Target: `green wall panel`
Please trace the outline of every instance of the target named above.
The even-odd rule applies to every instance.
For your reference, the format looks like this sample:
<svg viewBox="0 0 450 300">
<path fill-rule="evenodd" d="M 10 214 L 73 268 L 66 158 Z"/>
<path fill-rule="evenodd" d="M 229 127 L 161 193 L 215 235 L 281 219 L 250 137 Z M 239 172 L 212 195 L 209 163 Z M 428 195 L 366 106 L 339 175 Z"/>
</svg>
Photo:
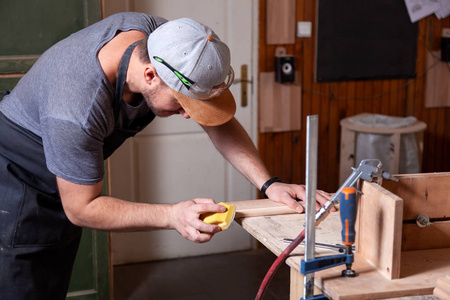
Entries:
<svg viewBox="0 0 450 300">
<path fill-rule="evenodd" d="M 2 0 L 0 5 L 2 13 L 0 21 L 0 101 L 4 90 L 12 90 L 19 80 L 31 67 L 43 52 L 54 44 L 75 32 L 101 19 L 101 0 Z M 86 300 L 105 300 L 110 298 L 109 271 L 109 248 L 108 233 L 84 229 L 82 239 L 75 263 L 68 294 L 67 299 Z"/>
</svg>

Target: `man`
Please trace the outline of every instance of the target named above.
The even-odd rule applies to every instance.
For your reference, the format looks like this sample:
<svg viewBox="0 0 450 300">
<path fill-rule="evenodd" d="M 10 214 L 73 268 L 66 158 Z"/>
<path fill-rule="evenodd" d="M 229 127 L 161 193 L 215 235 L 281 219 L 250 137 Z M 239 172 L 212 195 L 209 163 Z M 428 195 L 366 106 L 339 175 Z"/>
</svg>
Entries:
<svg viewBox="0 0 450 300">
<path fill-rule="evenodd" d="M 220 230 L 219 226 L 204 223 L 198 217 L 205 212 L 224 212 L 225 208 L 210 199 L 199 198 L 172 204 L 131 203 L 112 197 L 100 195 L 103 177 L 103 161 L 128 138 L 140 131 L 157 116 L 162 117 L 179 114 L 186 118 L 192 118 L 203 127 L 221 154 L 269 198 L 287 205 L 301 213 L 303 207 L 295 200 L 304 198 L 304 186 L 281 184 L 277 178 L 271 178 L 249 137 L 234 117 L 236 106 L 229 88 L 233 80 L 229 49 L 210 29 L 190 19 L 170 21 L 138 13 L 122 13 L 107 18 L 72 35 L 47 50 L 0 105 L 0 299 L 64 299 L 81 233 L 81 227 L 112 231 L 149 230 L 161 228 L 175 229 L 184 237 L 195 242 L 207 242 Z M 324 203 L 329 198 L 318 193 L 318 201 Z"/>
</svg>

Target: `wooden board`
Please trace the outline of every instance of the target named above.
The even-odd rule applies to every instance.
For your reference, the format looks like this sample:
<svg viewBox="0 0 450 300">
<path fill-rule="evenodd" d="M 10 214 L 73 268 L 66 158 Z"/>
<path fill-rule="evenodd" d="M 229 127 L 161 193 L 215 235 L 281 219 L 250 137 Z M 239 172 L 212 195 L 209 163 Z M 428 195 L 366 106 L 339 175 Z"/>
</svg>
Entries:
<svg viewBox="0 0 450 300">
<path fill-rule="evenodd" d="M 400 182 L 388 181 L 383 181 L 382 187 L 402 198 L 404 202 L 403 217 L 404 222 L 402 234 L 402 251 L 427 249 L 450 248 L 450 221 L 448 220 L 450 216 L 450 172 L 444 173 L 439 173 L 396 175 Z M 425 214 L 431 219 L 447 219 L 447 221 L 443 221 L 435 222 L 431 227 L 422 228 L 415 225 L 415 220 L 421 214 Z"/>
<path fill-rule="evenodd" d="M 275 72 L 269 72 L 267 73 L 260 73 L 259 95 L 260 99 L 259 112 L 259 127 L 261 132 L 276 132 L 300 130 L 301 128 L 301 86 L 297 84 L 286 83 L 286 84 L 277 83 L 275 80 Z M 299 77 L 297 71 L 296 78 Z"/>
<path fill-rule="evenodd" d="M 400 182 L 391 181 L 387 180 L 383 181 L 382 186 L 386 189 L 402 198 L 405 204 L 404 211 L 404 220 L 415 220 L 419 214 L 426 214 L 431 218 L 441 218 L 450 216 L 450 172 L 446 172 L 442 173 L 428 173 L 418 174 L 396 175 Z"/>
<path fill-rule="evenodd" d="M 298 213 L 287 206 L 283 204 L 275 202 L 271 200 L 267 199 L 259 199 L 257 200 L 253 200 L 237 201 L 229 202 L 226 204 L 236 206 L 236 213 L 235 218 L 252 217 L 265 216 L 278 215 L 289 214 L 293 214 Z"/>
<path fill-rule="evenodd" d="M 375 183 L 364 182 L 362 188 L 362 195 L 359 207 L 358 222 L 356 228 L 356 242 L 358 246 L 358 253 L 379 269 L 383 275 L 390 279 L 395 279 L 400 277 L 401 236 L 402 228 L 403 200 L 397 196 L 381 187 Z"/>
<path fill-rule="evenodd" d="M 270 45 L 275 44 L 294 44 L 296 37 L 295 33 L 296 29 L 295 10 L 296 4 L 296 0 L 266 0 L 267 10 L 266 20 L 267 24 L 266 29 L 266 44 Z"/>
<path fill-rule="evenodd" d="M 299 235 L 304 228 L 305 220 L 305 214 L 297 214 L 290 214 L 270 216 L 251 217 L 236 219 L 237 222 L 271 251 L 278 256 L 288 245 L 282 241 L 285 238 L 294 239 Z M 341 228 L 340 216 L 339 212 L 332 212 L 316 229 L 316 243 L 336 244 L 341 242 L 340 232 Z M 304 247 L 301 245 L 295 249 L 287 260 L 288 265 L 299 270 L 300 262 L 304 253 Z M 327 249 L 317 248 L 315 252 L 319 255 L 330 254 L 337 254 Z"/>
</svg>

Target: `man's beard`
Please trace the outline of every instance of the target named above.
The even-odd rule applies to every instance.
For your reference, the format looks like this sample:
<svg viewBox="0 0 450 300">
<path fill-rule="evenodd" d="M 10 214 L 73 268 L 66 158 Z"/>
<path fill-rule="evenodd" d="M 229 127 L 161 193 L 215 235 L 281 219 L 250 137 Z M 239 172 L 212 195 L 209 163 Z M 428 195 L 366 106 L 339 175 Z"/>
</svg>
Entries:
<svg viewBox="0 0 450 300">
<path fill-rule="evenodd" d="M 147 92 L 143 94 L 144 99 L 147 104 L 155 116 L 162 117 L 168 117 L 175 114 L 179 114 L 179 111 L 172 111 L 159 109 L 154 106 L 153 101 L 152 99 L 155 97 L 155 93 L 151 92 L 152 91 L 147 91 Z"/>
</svg>

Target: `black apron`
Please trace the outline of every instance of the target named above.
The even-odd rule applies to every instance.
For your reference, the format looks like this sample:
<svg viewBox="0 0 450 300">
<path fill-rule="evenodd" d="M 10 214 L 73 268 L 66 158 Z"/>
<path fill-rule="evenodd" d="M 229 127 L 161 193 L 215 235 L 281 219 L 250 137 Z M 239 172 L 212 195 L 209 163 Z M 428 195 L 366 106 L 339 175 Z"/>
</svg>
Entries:
<svg viewBox="0 0 450 300">
<path fill-rule="evenodd" d="M 127 138 L 135 136 L 140 131 L 156 117 L 150 110 L 146 117 L 137 119 L 130 123 L 124 122 L 124 118 L 120 116 L 121 106 L 123 103 L 122 97 L 130 58 L 134 49 L 140 41 L 137 41 L 128 47 L 123 56 L 120 63 L 117 76 L 113 107 L 114 107 L 115 131 L 108 137 L 104 141 L 103 154 L 105 159 L 109 157 Z"/>
<path fill-rule="evenodd" d="M 81 237 L 82 229 L 72 224 L 65 215 L 59 195 L 55 176 L 47 168 L 42 141 L 40 137 L 16 124 L 0 113 L 0 300 L 62 300 L 66 298 L 72 269 Z M 120 64 L 114 102 L 115 129 L 112 135 L 106 138 L 103 150 L 105 159 L 111 155 L 127 138 L 133 136 L 155 117 L 152 113 L 147 120 L 134 122 L 123 129 L 119 121 L 120 105 L 130 56 L 137 43 L 133 43 L 127 50 L 123 56 Z"/>
<path fill-rule="evenodd" d="M 42 144 L 42 138 L 12 122 L 0 113 L 0 299 L 4 300 L 47 299 L 65 299 L 73 263 L 75 258 L 82 230 L 70 222 L 64 213 L 58 192 L 55 175 L 47 169 Z"/>
</svg>

